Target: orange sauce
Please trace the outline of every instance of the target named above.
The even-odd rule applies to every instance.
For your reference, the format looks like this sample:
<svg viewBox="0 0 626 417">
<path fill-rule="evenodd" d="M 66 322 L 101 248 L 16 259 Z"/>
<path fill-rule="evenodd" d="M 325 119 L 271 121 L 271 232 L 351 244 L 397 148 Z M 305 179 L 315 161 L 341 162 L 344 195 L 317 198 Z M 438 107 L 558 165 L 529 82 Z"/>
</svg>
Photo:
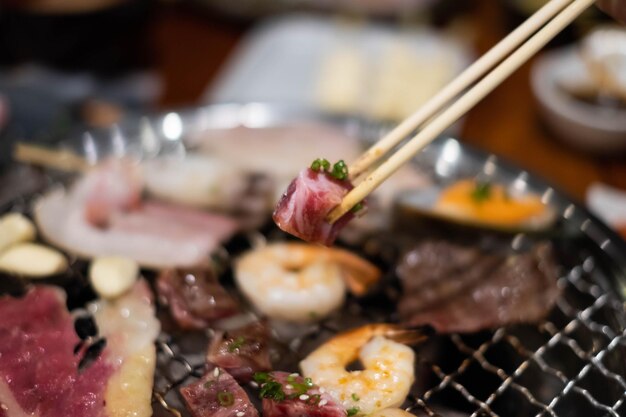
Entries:
<svg viewBox="0 0 626 417">
<path fill-rule="evenodd" d="M 473 180 L 462 180 L 443 190 L 436 204 L 436 209 L 444 213 L 460 218 L 487 224 L 502 226 L 516 226 L 536 217 L 543 215 L 546 211 L 546 206 L 536 195 L 527 195 L 519 197 L 510 197 L 502 185 L 490 184 L 488 193 L 481 198 L 476 198 L 475 193 L 477 183 Z"/>
</svg>

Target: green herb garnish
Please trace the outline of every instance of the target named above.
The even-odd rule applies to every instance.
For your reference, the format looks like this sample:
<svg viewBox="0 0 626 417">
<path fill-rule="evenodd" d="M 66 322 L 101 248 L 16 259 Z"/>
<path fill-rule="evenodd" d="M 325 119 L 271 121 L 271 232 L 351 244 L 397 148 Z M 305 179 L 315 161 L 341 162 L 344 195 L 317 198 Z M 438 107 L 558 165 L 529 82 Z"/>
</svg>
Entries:
<svg viewBox="0 0 626 417">
<path fill-rule="evenodd" d="M 269 381 L 264 383 L 259 394 L 260 398 L 273 399 L 271 400 L 281 401 L 285 399 L 286 395 L 282 389 L 282 385 L 276 381 Z"/>
<path fill-rule="evenodd" d="M 480 203 L 490 198 L 491 192 L 491 184 L 487 182 L 477 182 L 474 189 L 471 194 L 471 197 L 475 202 Z"/>
<path fill-rule="evenodd" d="M 333 165 L 332 170 L 330 173 L 330 175 L 339 180 L 344 180 L 348 179 L 348 168 L 344 161 L 342 160 L 339 161 Z"/>
<path fill-rule="evenodd" d="M 291 374 L 287 376 L 286 380 L 289 386 L 289 390 L 293 390 L 292 394 L 286 394 L 283 389 L 283 386 L 280 382 L 276 381 L 272 375 L 265 372 L 258 372 L 254 374 L 253 379 L 260 385 L 261 389 L 259 395 L 261 399 L 265 398 L 280 401 L 287 399 L 295 399 L 308 392 L 310 388 L 314 387 L 314 384 L 311 378 L 304 378 L 302 382 L 298 382 L 299 375 L 295 374 Z M 317 400 L 319 401 L 319 396 L 317 396 Z"/>
<path fill-rule="evenodd" d="M 228 352 L 232 353 L 233 352 L 242 347 L 242 346 L 245 342 L 245 338 L 243 336 L 239 336 L 228 345 Z"/>
<path fill-rule="evenodd" d="M 350 210 L 352 213 L 356 213 L 364 208 L 364 204 L 362 203 L 358 203 Z"/>
<path fill-rule="evenodd" d="M 215 383 L 215 381 L 211 380 L 212 381 L 207 381 L 203 386 L 205 387 L 203 388 L 210 389 Z"/>
<path fill-rule="evenodd" d="M 217 398 L 221 406 L 230 406 L 234 404 L 234 395 L 230 392 L 227 391 L 223 391 L 219 393 L 218 394 Z"/>
<path fill-rule="evenodd" d="M 275 400 L 279 401 L 284 400 L 286 396 L 282 389 L 282 385 L 278 382 L 274 380 L 270 374 L 266 372 L 256 372 L 252 378 L 261 386 L 261 390 L 259 394 L 260 399 L 266 398 Z"/>
<path fill-rule="evenodd" d="M 318 172 L 321 170 L 325 172 L 329 170 L 330 168 L 330 163 L 328 160 L 321 158 L 317 158 L 319 159 L 314 160 L 310 167 L 313 171 Z"/>
<path fill-rule="evenodd" d="M 359 401 L 360 399 L 360 398 L 356 393 L 352 393 L 352 395 L 351 396 L 354 401 Z"/>
<path fill-rule="evenodd" d="M 253 376 L 254 381 L 259 384 L 263 384 L 271 380 L 271 376 L 266 372 L 256 372 Z"/>
<path fill-rule="evenodd" d="M 354 416 L 359 413 L 360 410 L 359 407 L 353 407 L 347 410 L 347 416 L 350 417 Z"/>
<path fill-rule="evenodd" d="M 347 164 L 342 160 L 339 161 L 331 166 L 330 162 L 326 159 L 322 158 L 319 158 L 314 160 L 309 168 L 315 172 L 322 172 L 327 173 L 336 179 L 341 180 L 347 180 L 349 176 Z"/>
</svg>

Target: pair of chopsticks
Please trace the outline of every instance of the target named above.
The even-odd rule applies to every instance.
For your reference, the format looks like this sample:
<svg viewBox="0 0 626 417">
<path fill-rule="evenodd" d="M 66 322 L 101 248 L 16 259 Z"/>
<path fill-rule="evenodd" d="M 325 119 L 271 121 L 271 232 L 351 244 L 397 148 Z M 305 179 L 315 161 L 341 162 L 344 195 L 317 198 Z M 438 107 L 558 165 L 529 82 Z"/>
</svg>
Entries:
<svg viewBox="0 0 626 417">
<path fill-rule="evenodd" d="M 395 146 L 417 129 L 422 128 L 419 132 L 355 186 L 329 214 L 326 221 L 333 223 L 349 211 L 424 147 L 460 118 L 534 55 L 584 11 L 595 3 L 595 0 L 551 0 L 445 87 L 422 107 L 396 127 L 357 159 L 348 169 L 352 180 L 356 179 L 366 172 Z M 471 88 L 454 102 L 448 103 L 473 84 Z"/>
<path fill-rule="evenodd" d="M 86 172 L 92 165 L 84 158 L 68 150 L 56 150 L 36 145 L 19 142 L 15 144 L 13 151 L 13 158 L 17 161 L 45 167 L 67 172 Z"/>
</svg>

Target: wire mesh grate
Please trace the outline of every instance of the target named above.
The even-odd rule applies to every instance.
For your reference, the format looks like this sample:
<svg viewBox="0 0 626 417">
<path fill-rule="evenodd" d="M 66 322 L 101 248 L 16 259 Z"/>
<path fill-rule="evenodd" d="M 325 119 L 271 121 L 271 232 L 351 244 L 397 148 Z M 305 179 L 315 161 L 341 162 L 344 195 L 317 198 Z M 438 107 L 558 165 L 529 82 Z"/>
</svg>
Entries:
<svg viewBox="0 0 626 417">
<path fill-rule="evenodd" d="M 416 383 L 403 407 L 417 415 L 453 417 L 460 416 L 547 416 L 558 417 L 574 415 L 597 416 L 626 416 L 626 314 L 623 301 L 608 283 L 612 281 L 606 258 L 592 251 L 587 246 L 570 252 L 562 266 L 567 269 L 557 281 L 562 293 L 548 319 L 535 326 L 512 326 L 471 335 L 436 336 L 417 348 Z M 204 369 L 205 351 L 210 334 L 185 334 L 167 330 L 157 340 L 158 358 L 153 397 L 154 415 L 159 416 L 189 416 L 178 396 L 178 388 L 202 376 Z M 298 337 L 288 338 L 274 334 L 276 370 L 297 371 L 298 362 L 314 347 L 337 332 L 369 322 L 395 321 L 393 313 L 387 310 L 372 309 L 355 299 L 348 299 L 344 309 L 336 315 L 302 330 Z M 378 256 L 390 265 L 397 254 L 379 242 L 365 242 L 358 249 L 369 256 Z M 610 249 L 605 235 L 585 219 L 580 227 L 586 238 L 602 251 Z M 28 213 L 33 194 L 13 200 L 1 209 Z M 85 279 L 85 263 L 72 262 L 73 276 Z M 398 290 L 390 286 L 386 294 L 390 300 L 399 298 Z M 253 245 L 267 240 L 258 236 L 251 240 Z M 255 389 L 248 387 L 252 398 L 256 395 Z M 569 216 L 575 210 L 566 210 L 564 217 Z"/>
<path fill-rule="evenodd" d="M 626 316 L 624 306 L 616 294 L 602 287 L 595 275 L 599 273 L 594 257 L 583 254 L 574 266 L 568 269 L 557 282 L 563 292 L 548 319 L 535 326 L 510 326 L 474 335 L 437 336 L 430 345 L 417 347 L 417 381 L 404 405 L 405 409 L 417 415 L 436 416 L 566 416 L 577 410 L 591 416 L 620 416 L 626 404 Z M 297 371 L 297 363 L 305 356 L 309 346 L 315 346 L 334 334 L 359 322 L 385 321 L 391 318 L 382 313 L 368 309 L 355 300 L 349 300 L 343 312 L 341 321 L 331 318 L 309 328 L 298 337 L 280 342 L 290 358 L 288 371 Z M 176 350 L 181 340 L 165 335 L 159 343 L 160 356 L 169 367 L 173 363 L 182 364 L 185 371 L 176 378 L 168 378 L 169 384 L 155 388 L 155 398 L 168 407 L 173 415 L 186 415 L 175 392 L 179 386 L 202 374 L 204 358 L 188 358 Z M 168 373 L 160 371 L 160 378 Z"/>
</svg>

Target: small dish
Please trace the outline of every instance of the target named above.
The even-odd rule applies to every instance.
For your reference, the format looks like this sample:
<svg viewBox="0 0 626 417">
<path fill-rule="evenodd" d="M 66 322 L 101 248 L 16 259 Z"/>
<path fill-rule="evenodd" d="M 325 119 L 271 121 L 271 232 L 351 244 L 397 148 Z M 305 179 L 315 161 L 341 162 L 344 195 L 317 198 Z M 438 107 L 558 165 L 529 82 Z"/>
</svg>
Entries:
<svg viewBox="0 0 626 417">
<path fill-rule="evenodd" d="M 547 53 L 538 59 L 532 70 L 531 79 L 531 86 L 540 108 L 542 118 L 551 130 L 563 141 L 581 150 L 604 154 L 626 150 L 626 108 L 606 106 L 585 102 L 567 91 L 570 86 L 583 86 L 591 84 L 591 77 L 577 47 L 568 47 Z"/>
<path fill-rule="evenodd" d="M 503 190 L 510 202 L 488 200 L 498 200 L 497 196 L 490 197 L 485 194 L 485 201 L 471 201 L 474 197 L 468 194 L 467 201 L 458 201 L 458 191 L 460 187 L 466 188 L 464 183 L 474 180 L 462 180 L 444 188 L 438 185 L 403 194 L 396 202 L 398 209 L 406 215 L 457 225 L 465 228 L 494 231 L 508 233 L 540 233 L 550 230 L 556 222 L 556 213 L 554 209 L 541 201 L 541 196 L 526 192 L 518 193 L 511 187 L 504 187 L 500 184 L 489 184 L 490 188 L 494 189 L 490 194 L 496 194 Z M 537 214 L 521 215 L 519 220 L 514 221 L 511 215 L 515 209 L 519 208 L 529 202 L 534 206 L 541 206 Z M 484 185 L 476 181 L 478 193 L 482 191 Z M 452 190 L 456 195 L 454 201 L 450 198 Z"/>
</svg>

